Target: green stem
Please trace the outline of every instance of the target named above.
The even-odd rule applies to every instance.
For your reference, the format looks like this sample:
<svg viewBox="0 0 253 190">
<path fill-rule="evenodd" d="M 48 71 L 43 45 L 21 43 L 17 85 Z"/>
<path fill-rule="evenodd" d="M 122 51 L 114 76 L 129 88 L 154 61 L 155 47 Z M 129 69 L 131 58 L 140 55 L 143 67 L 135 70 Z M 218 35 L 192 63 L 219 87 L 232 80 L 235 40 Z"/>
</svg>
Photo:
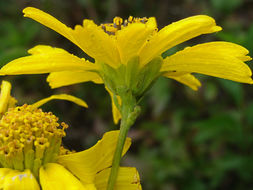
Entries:
<svg viewBox="0 0 253 190">
<path fill-rule="evenodd" d="M 121 129 L 119 134 L 118 141 L 116 149 L 113 160 L 111 171 L 108 183 L 107 190 L 113 190 L 115 183 L 117 179 L 118 171 L 120 163 L 122 153 L 124 144 L 125 142 L 128 131 L 128 127 L 123 125 L 121 125 Z"/>
<path fill-rule="evenodd" d="M 136 106 L 136 102 L 134 96 L 133 98 L 131 94 L 127 94 L 126 96 L 120 98 L 122 99 L 121 112 L 122 117 L 121 120 L 120 131 L 117 144 L 115 153 L 114 154 L 111 171 L 108 183 L 107 190 L 112 190 L 114 189 L 115 181 L 116 183 L 119 168 L 123 149 L 125 143 L 129 128 L 132 126 L 140 112 L 140 107 Z"/>
</svg>

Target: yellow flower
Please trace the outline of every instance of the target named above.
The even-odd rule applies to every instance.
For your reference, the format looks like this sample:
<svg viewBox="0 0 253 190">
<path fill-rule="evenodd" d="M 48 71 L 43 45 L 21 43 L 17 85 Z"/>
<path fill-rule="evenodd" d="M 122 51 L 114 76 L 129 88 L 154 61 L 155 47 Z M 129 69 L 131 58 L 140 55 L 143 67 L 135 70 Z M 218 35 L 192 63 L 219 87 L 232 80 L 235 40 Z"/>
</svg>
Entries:
<svg viewBox="0 0 253 190">
<path fill-rule="evenodd" d="M 97 83 L 104 83 L 105 85 L 112 94 L 115 123 L 121 117 L 115 104 L 118 98 L 127 91 L 130 91 L 138 100 L 158 77 L 162 76 L 173 79 L 186 85 L 196 91 L 201 85 L 198 79 L 193 76 L 192 73 L 198 73 L 245 83 L 253 83 L 251 77 L 252 73 L 248 66 L 243 62 L 251 60 L 248 55 L 248 50 L 239 45 L 233 43 L 220 41 L 205 43 L 186 48 L 170 56 L 163 58 L 161 56 L 163 52 L 183 42 L 200 35 L 220 31 L 221 27 L 217 26 L 214 19 L 205 15 L 199 15 L 190 17 L 171 24 L 158 31 L 155 17 L 145 18 L 136 18 L 130 17 L 125 21 L 118 17 L 114 18 L 113 23 L 97 25 L 91 20 L 84 19 L 82 26 L 78 25 L 73 29 L 68 27 L 50 15 L 35 8 L 29 7 L 24 9 L 25 17 L 29 17 L 54 30 L 68 39 L 79 47 L 88 55 L 95 59 L 94 63 L 82 58 L 79 58 L 61 49 L 43 45 L 39 45 L 27 51 L 32 55 L 17 59 L 7 64 L 0 70 L 0 74 L 6 75 L 50 73 L 47 80 L 52 88 L 89 81 Z"/>
<path fill-rule="evenodd" d="M 3 114 L 0 121 L 0 189 L 5 190 L 41 190 L 50 190 L 54 189 L 69 190 L 105 190 L 106 188 L 113 157 L 115 150 L 119 131 L 106 132 L 102 139 L 95 144 L 94 146 L 87 150 L 75 153 L 69 151 L 62 146 L 62 138 L 66 135 L 64 130 L 69 126 L 64 123 L 58 124 L 58 118 L 50 112 L 46 113 L 32 105 L 24 105 L 19 107 L 11 106 Z M 136 168 L 128 167 L 121 167 L 119 171 L 119 176 L 116 183 L 116 189 L 121 190 L 141 189 L 139 176 Z M 132 140 L 128 138 L 124 146 L 123 156 L 129 148 Z M 2 97 L 7 95 L 5 86 L 1 91 L 0 102 Z M 9 85 L 8 82 L 3 85 Z M 4 104 L 8 106 L 12 104 Z"/>
</svg>

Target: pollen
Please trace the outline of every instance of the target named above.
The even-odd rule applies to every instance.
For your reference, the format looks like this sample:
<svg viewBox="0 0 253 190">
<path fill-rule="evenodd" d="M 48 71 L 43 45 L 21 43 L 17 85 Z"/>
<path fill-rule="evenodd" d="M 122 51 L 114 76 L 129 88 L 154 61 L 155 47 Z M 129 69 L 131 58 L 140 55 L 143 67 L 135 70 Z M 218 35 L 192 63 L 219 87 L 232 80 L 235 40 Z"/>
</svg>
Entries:
<svg viewBox="0 0 253 190">
<path fill-rule="evenodd" d="M 146 17 L 140 18 L 136 18 L 132 16 L 129 16 L 129 18 L 124 20 L 120 17 L 116 17 L 113 19 L 113 23 L 109 23 L 101 24 L 100 26 L 107 34 L 111 35 L 115 35 L 117 31 L 118 31 L 124 28 L 125 26 L 126 28 L 129 24 L 136 23 L 141 23 L 145 24 L 148 20 Z"/>
<path fill-rule="evenodd" d="M 72 154 L 77 152 L 74 150 L 70 150 L 66 148 L 63 146 L 60 147 L 60 151 L 59 155 L 67 155 Z"/>
<path fill-rule="evenodd" d="M 22 171 L 26 169 L 30 169 L 36 177 L 38 174 L 38 169 L 43 165 L 50 162 L 55 162 L 57 157 L 60 153 L 61 146 L 62 142 L 62 137 L 66 136 L 65 130 L 69 126 L 64 123 L 58 124 L 58 118 L 50 112 L 44 112 L 40 109 L 36 108 L 31 105 L 24 105 L 19 107 L 11 108 L 5 113 L 0 121 L 0 165 L 5 168 L 10 168 Z"/>
</svg>

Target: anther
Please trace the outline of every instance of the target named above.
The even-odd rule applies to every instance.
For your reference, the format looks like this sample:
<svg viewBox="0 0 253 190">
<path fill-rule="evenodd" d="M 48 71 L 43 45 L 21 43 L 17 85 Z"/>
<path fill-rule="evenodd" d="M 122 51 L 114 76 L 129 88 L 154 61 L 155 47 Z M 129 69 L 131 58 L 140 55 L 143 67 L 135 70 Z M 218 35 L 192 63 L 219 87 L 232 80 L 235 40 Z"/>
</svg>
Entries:
<svg viewBox="0 0 253 190">
<path fill-rule="evenodd" d="M 62 137 L 66 135 L 64 131 L 68 126 L 66 123 L 57 124 L 58 118 L 50 112 L 50 113 L 43 112 L 43 111 L 32 106 L 27 105 L 23 105 L 23 106 L 10 109 L 3 116 L 0 121 L 0 164 L 2 167 L 11 168 L 19 170 L 29 169 L 33 172 L 35 176 L 38 176 L 38 171 L 41 165 L 45 164 L 49 162 L 54 162 L 59 154 L 62 140 Z"/>
</svg>

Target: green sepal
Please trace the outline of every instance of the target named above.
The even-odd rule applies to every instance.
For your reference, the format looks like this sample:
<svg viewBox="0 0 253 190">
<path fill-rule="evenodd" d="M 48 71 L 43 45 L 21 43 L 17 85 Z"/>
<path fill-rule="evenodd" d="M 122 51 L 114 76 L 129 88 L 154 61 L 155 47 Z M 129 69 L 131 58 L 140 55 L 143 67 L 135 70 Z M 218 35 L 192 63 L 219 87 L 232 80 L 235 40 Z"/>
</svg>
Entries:
<svg viewBox="0 0 253 190">
<path fill-rule="evenodd" d="M 109 90 L 113 92 L 113 94 L 117 94 L 118 96 L 118 89 L 120 88 L 124 88 L 125 86 L 125 81 L 123 75 L 124 77 L 125 70 L 124 65 L 122 65 L 118 68 L 117 69 L 113 68 L 107 64 L 103 63 L 99 62 L 101 63 L 97 63 L 100 65 L 100 71 L 99 73 L 105 84 L 108 88 Z"/>
<path fill-rule="evenodd" d="M 125 78 L 126 86 L 130 88 L 128 89 L 133 89 L 136 85 L 138 81 L 137 80 L 139 72 L 139 56 L 135 56 L 131 58 L 128 62 L 126 66 Z"/>
<path fill-rule="evenodd" d="M 161 74 L 160 70 L 163 60 L 161 57 L 157 57 L 152 60 L 147 64 L 145 66 L 141 67 L 139 63 L 139 56 L 135 56 L 130 58 L 126 65 L 121 65 L 116 69 L 108 65 L 103 63 L 99 63 L 100 65 L 100 75 L 103 79 L 105 84 L 112 93 L 121 97 L 125 94 L 130 92 L 137 100 L 142 97 L 145 92 L 151 87 L 153 83 Z"/>
<path fill-rule="evenodd" d="M 136 79 L 137 83 L 135 87 L 134 89 L 133 87 L 133 94 L 137 97 L 138 97 L 137 99 L 141 98 L 148 89 L 150 89 L 150 88 L 156 80 L 161 74 L 160 69 L 163 62 L 163 60 L 161 57 L 157 57 L 153 59 L 150 62 L 140 69 L 138 76 Z"/>
</svg>

